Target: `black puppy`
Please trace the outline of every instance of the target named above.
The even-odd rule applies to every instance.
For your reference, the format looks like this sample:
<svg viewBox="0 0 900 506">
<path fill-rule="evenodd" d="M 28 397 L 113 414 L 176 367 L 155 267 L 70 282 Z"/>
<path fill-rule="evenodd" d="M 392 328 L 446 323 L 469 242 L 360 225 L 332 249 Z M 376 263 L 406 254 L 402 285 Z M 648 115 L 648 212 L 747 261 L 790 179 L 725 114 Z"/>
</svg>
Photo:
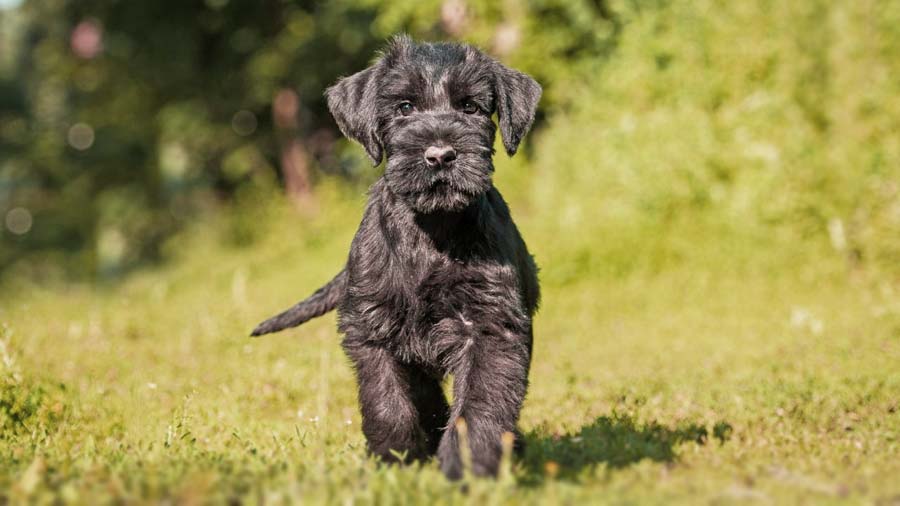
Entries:
<svg viewBox="0 0 900 506">
<path fill-rule="evenodd" d="M 376 166 L 386 154 L 386 172 L 370 189 L 369 200 L 344 270 L 310 297 L 258 326 L 252 335 L 260 335 L 298 325 L 337 307 L 344 348 L 357 370 L 363 429 L 370 452 L 387 460 L 396 460 L 391 450 L 415 460 L 437 454 L 443 471 L 452 479 L 462 474 L 457 419 L 465 419 L 474 474 L 493 475 L 498 470 L 503 432 L 514 432 L 527 387 L 532 345 L 532 317 L 539 300 L 537 269 L 499 192 L 492 186 L 492 159 L 496 128 L 491 116 L 496 111 L 505 150 L 511 156 L 531 126 L 542 89 L 530 76 L 508 68 L 470 46 L 451 43 L 418 43 L 398 36 L 371 67 L 341 80 L 326 92 L 328 104 L 343 134 L 361 143 Z M 442 391 L 441 380 L 453 374 L 453 407 L 449 406 Z"/>
</svg>

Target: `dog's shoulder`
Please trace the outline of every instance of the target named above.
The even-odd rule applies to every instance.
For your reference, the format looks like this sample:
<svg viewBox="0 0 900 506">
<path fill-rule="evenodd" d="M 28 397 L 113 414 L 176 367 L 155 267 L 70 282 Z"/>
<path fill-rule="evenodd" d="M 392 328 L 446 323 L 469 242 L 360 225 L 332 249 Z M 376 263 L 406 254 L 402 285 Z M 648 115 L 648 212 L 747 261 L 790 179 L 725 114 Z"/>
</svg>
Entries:
<svg viewBox="0 0 900 506">
<path fill-rule="evenodd" d="M 382 175 L 369 189 L 367 200 L 360 225 L 356 235 L 358 239 L 364 239 L 367 234 L 373 234 L 377 232 L 382 235 L 403 226 L 403 223 L 411 221 L 409 216 L 410 212 L 397 202 L 397 199 L 388 188 Z"/>
<path fill-rule="evenodd" d="M 493 244 L 494 248 L 499 248 L 508 255 L 517 256 L 521 251 L 528 252 L 525 244 L 512 218 L 508 205 L 496 188 L 492 187 L 485 196 L 480 222 L 480 227 L 485 235 Z"/>
<path fill-rule="evenodd" d="M 485 227 L 493 231 L 489 233 L 493 238 L 497 245 L 495 249 L 501 252 L 516 269 L 528 312 L 532 314 L 537 308 L 540 298 L 540 294 L 538 278 L 538 267 L 533 257 L 512 218 L 508 205 L 498 190 L 494 186 L 486 195 L 486 200 L 491 207 L 492 215 Z"/>
</svg>

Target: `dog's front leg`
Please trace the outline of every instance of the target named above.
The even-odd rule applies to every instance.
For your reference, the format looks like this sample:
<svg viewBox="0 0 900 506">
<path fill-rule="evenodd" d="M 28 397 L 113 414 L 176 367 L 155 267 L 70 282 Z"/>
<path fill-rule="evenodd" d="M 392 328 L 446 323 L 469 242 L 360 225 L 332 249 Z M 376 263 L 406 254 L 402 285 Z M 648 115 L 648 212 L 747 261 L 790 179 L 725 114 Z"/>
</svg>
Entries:
<svg viewBox="0 0 900 506">
<path fill-rule="evenodd" d="M 385 348 L 350 338 L 344 341 L 345 351 L 354 364 L 357 376 L 362 419 L 362 429 L 367 441 L 368 452 L 388 462 L 398 462 L 398 455 L 405 455 L 405 462 L 427 457 L 434 452 L 434 438 L 422 429 L 421 419 L 426 413 L 419 413 L 416 403 L 422 395 L 421 389 L 429 387 L 435 389 L 437 394 L 443 396 L 438 383 L 432 379 L 433 385 L 422 383 L 428 378 L 421 378 L 406 366 L 400 363 Z"/>
<path fill-rule="evenodd" d="M 475 475 L 492 476 L 497 474 L 502 452 L 502 437 L 505 432 L 516 433 L 516 425 L 526 392 L 530 355 L 527 337 L 512 336 L 507 332 L 501 331 L 495 334 L 480 334 L 467 339 L 452 370 L 454 399 L 449 426 L 440 443 L 438 454 L 443 472 L 451 479 L 461 478 L 463 471 L 463 464 L 460 453 L 460 437 L 457 421 L 462 418 L 465 422 L 468 443 L 471 451 L 471 470 Z"/>
</svg>

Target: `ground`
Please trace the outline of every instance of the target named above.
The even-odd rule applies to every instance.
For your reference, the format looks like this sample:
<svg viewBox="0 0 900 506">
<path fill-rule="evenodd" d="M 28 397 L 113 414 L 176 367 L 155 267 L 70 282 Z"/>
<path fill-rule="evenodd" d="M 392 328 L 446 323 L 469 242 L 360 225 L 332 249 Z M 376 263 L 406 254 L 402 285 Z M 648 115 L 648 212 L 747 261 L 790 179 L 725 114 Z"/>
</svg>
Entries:
<svg viewBox="0 0 900 506">
<path fill-rule="evenodd" d="M 555 240 L 529 224 L 529 210 L 513 208 L 523 216 L 523 231 L 543 268 L 544 303 L 537 317 L 531 385 L 520 423 L 528 445 L 524 457 L 506 464 L 499 480 L 468 480 L 466 487 L 445 481 L 434 462 L 410 467 L 383 467 L 365 456 L 352 372 L 340 348 L 333 313 L 294 330 L 257 339 L 246 337 L 254 324 L 317 288 L 340 268 L 361 207 L 359 199 L 298 214 L 276 210 L 270 230 L 249 247 L 221 246 L 221 228 L 211 226 L 173 243 L 170 263 L 136 272 L 124 281 L 97 285 L 19 282 L 4 289 L 0 305 L 3 392 L 0 396 L 0 504 L 68 502 L 90 504 L 109 502 L 198 504 L 210 502 L 366 504 L 694 504 L 703 503 L 900 504 L 900 300 L 895 285 L 833 263 L 730 262 L 704 257 L 701 238 L 685 257 L 662 268 L 610 274 L 578 274 L 579 264 L 549 251 Z"/>
</svg>

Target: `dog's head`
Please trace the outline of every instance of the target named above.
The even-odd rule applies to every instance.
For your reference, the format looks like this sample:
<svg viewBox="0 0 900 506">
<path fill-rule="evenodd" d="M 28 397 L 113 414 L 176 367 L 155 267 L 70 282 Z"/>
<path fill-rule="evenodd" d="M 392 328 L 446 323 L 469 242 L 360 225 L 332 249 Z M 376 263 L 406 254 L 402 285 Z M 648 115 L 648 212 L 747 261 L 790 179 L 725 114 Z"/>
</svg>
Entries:
<svg viewBox="0 0 900 506">
<path fill-rule="evenodd" d="M 496 128 L 491 116 L 496 112 L 504 146 L 509 156 L 515 153 L 521 140 L 531 127 L 541 92 L 541 86 L 529 76 L 509 68 L 469 46 L 455 43 L 416 43 L 403 36 L 393 40 L 381 56 L 371 67 L 343 79 L 326 91 L 329 107 L 343 133 L 362 144 L 376 166 L 386 156 L 385 178 L 391 191 L 418 213 L 461 210 L 491 187 L 492 159 Z"/>
</svg>

